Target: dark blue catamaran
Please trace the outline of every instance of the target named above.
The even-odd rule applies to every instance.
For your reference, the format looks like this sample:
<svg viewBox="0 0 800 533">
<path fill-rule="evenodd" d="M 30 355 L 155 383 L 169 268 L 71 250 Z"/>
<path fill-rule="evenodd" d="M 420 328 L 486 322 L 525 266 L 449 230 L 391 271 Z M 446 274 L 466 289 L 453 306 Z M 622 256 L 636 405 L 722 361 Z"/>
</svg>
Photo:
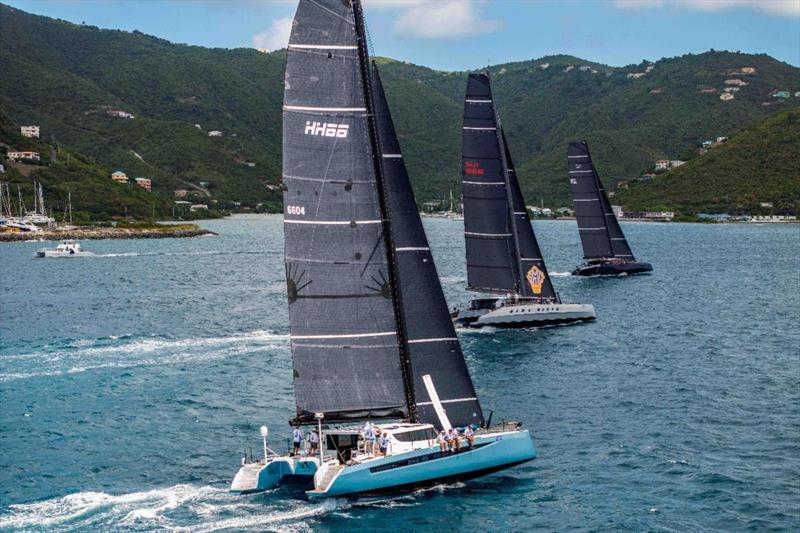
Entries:
<svg viewBox="0 0 800 533">
<path fill-rule="evenodd" d="M 472 327 L 489 326 L 507 328 L 553 325 L 595 320 L 594 308 L 589 304 L 563 303 L 554 287 L 530 221 L 501 122 L 495 106 L 489 73 L 469 74 L 465 96 L 462 135 L 462 181 L 464 205 L 464 229 L 468 290 L 496 295 L 473 298 L 465 308 L 454 313 L 453 319 L 461 325 Z"/>
<path fill-rule="evenodd" d="M 260 492 L 290 481 L 304 483 L 309 497 L 344 496 L 478 476 L 531 460 L 536 456 L 531 435 L 516 423 L 491 426 L 484 416 L 450 317 L 418 211 L 377 69 L 369 61 L 360 1 L 356 0 L 299 0 L 288 47 L 283 114 L 283 159 L 285 256 L 296 415 L 290 424 L 316 426 L 311 453 L 279 454 L 267 448 L 267 427 L 263 427 L 264 459 L 245 459 L 230 488 L 239 494 Z M 439 439 L 441 430 L 450 432 L 447 439 Z"/>
<path fill-rule="evenodd" d="M 593 165 L 587 142 L 571 142 L 568 147 L 568 162 L 570 183 L 579 232 L 586 262 L 573 271 L 573 275 L 580 276 L 637 274 L 652 271 L 652 264 L 636 260 L 615 216 L 596 169 Z"/>
</svg>

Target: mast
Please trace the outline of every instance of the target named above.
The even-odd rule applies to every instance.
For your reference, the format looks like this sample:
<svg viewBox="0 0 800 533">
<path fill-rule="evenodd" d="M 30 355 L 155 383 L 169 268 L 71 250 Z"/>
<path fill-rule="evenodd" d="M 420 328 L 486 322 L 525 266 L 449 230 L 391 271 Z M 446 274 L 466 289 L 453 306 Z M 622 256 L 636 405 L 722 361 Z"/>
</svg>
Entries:
<svg viewBox="0 0 800 533">
<path fill-rule="evenodd" d="M 410 422 L 417 422 L 417 416 L 407 332 L 403 311 L 402 298 L 396 268 L 397 263 L 390 218 L 388 214 L 388 200 L 383 172 L 382 160 L 372 97 L 371 77 L 369 73 L 369 58 L 365 36 L 363 12 L 360 0 L 352 0 L 356 29 L 356 35 L 360 65 L 360 71 L 369 132 L 372 148 L 372 160 L 376 181 L 388 260 L 387 265 L 388 279 L 392 292 L 392 299 L 397 327 L 397 333 L 403 382 Z"/>
</svg>

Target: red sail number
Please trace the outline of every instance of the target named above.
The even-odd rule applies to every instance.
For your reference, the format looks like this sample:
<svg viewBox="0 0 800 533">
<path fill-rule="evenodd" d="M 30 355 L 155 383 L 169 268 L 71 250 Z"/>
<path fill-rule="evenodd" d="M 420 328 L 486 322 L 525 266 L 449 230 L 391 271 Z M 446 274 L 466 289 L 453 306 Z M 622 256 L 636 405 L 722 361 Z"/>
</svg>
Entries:
<svg viewBox="0 0 800 533">
<path fill-rule="evenodd" d="M 484 175 L 484 169 L 480 168 L 480 163 L 473 161 L 464 161 L 464 170 L 465 174 L 470 175 L 480 175 L 480 176 Z"/>
</svg>

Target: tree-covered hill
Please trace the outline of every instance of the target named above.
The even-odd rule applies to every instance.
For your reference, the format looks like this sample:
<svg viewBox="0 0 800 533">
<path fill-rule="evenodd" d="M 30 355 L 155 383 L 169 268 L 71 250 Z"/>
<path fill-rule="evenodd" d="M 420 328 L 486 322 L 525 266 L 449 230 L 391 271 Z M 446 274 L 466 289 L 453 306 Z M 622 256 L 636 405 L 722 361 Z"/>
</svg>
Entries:
<svg viewBox="0 0 800 533">
<path fill-rule="evenodd" d="M 52 144 L 49 140 L 23 137 L 17 124 L 0 110 L 0 154 L 4 155 L 8 149 L 39 152 L 41 159 L 40 163 L 18 165 L 4 161 L 5 172 L 0 175 L 0 181 L 8 184 L 14 215 L 20 206 L 19 197 L 27 209 L 33 209 L 34 180 L 42 184 L 48 213 L 60 222 L 65 218 L 70 192 L 72 196 L 73 221 L 82 222 L 128 216 L 140 219 L 159 218 L 172 216 L 172 203 L 169 198 L 146 191 L 134 183 L 120 184 L 109 179 L 112 169 L 95 160 L 59 144 Z"/>
<path fill-rule="evenodd" d="M 0 4 L 0 105 L 17 123 L 42 125 L 42 134 L 112 167 L 153 179 L 155 191 L 166 196 L 175 188 L 203 188 L 216 199 L 275 205 L 279 198 L 282 82 L 285 53 L 264 54 L 250 49 L 213 49 L 175 44 L 143 34 L 101 29 L 35 16 Z M 732 133 L 800 102 L 796 97 L 782 99 L 769 96 L 774 89 L 800 91 L 800 70 L 767 56 L 714 51 L 618 68 L 593 63 L 569 56 L 555 56 L 491 67 L 496 98 L 528 204 L 543 201 L 551 206 L 570 205 L 566 172 L 566 143 L 578 139 L 589 140 L 598 165 L 610 183 L 636 178 L 659 158 L 688 158 L 702 140 Z M 443 72 L 389 59 L 379 59 L 382 75 L 417 195 L 424 201 L 459 192 L 460 127 L 466 72 Z M 719 99 L 729 78 L 746 82 L 729 102 Z M 134 114 L 134 120 L 108 116 L 113 108 Z M 208 137 L 210 130 L 221 130 L 222 137 Z M 742 73 L 741 67 L 753 67 L 753 73 Z M 700 92 L 708 86 L 717 92 Z"/>
<path fill-rule="evenodd" d="M 634 183 L 628 189 L 617 191 L 615 200 L 632 210 L 648 208 L 674 209 L 684 214 L 693 214 L 704 211 L 738 214 L 793 214 L 800 211 L 800 106 L 777 114 L 743 130 L 730 138 L 726 143 L 709 149 L 707 153 L 646 183 Z"/>
</svg>

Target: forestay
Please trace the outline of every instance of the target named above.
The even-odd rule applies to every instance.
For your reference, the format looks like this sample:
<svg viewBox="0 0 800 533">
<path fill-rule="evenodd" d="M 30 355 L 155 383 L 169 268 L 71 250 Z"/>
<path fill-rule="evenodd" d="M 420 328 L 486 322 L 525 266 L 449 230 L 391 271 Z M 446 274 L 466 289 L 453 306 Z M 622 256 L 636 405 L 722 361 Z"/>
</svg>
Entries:
<svg viewBox="0 0 800 533">
<path fill-rule="evenodd" d="M 360 54 L 353 6 L 341 0 L 300 0 L 288 45 L 283 114 L 283 159 L 285 255 L 294 379 L 298 423 L 311 422 L 315 412 L 323 412 L 327 421 L 380 416 L 407 416 L 398 334 L 380 204 L 378 193 L 362 69 L 366 69 L 366 53 Z"/>
<path fill-rule="evenodd" d="M 568 162 L 570 183 L 579 231 L 585 259 L 615 258 L 634 261 L 634 257 L 613 211 L 598 174 L 593 164 L 587 142 L 571 142 L 568 147 Z"/>
<path fill-rule="evenodd" d="M 418 421 L 441 427 L 422 379 L 425 374 L 430 375 L 451 423 L 457 426 L 483 422 L 482 412 L 453 326 L 418 210 L 377 68 L 373 64 L 372 73 L 373 104 L 376 118 L 382 163 L 382 175 L 387 195 L 388 215 L 391 223 L 396 270 L 411 372 L 413 376 L 413 394 Z"/>
</svg>

